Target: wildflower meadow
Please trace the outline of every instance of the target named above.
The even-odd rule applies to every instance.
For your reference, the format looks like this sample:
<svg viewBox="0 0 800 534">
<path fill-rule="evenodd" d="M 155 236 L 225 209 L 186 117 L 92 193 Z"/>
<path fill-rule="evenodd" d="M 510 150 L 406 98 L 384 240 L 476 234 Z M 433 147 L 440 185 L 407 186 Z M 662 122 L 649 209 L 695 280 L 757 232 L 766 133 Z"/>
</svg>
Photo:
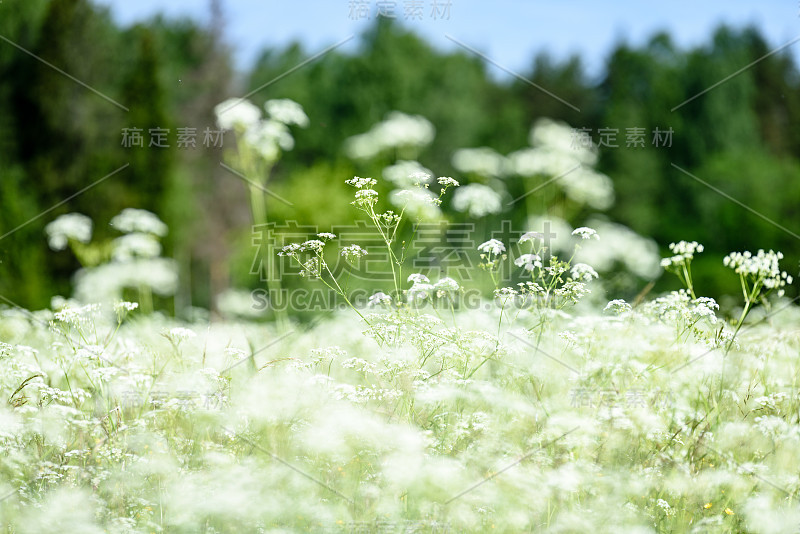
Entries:
<svg viewBox="0 0 800 534">
<path fill-rule="evenodd" d="M 388 165 L 380 178 L 341 177 L 351 191 L 350 212 L 372 236 L 369 247 L 326 230 L 256 250 L 272 296 L 285 276 L 300 274 L 308 290 L 332 293 L 339 305 L 308 323 L 267 305 L 260 315 L 252 299 L 228 297 L 228 318 L 179 320 L 158 310 L 153 304 L 174 294 L 178 276 L 174 263 L 160 254 L 167 226 L 149 211 L 129 207 L 108 222 L 120 235 L 105 243 L 92 242 L 93 220 L 76 212 L 60 216 L 47 225 L 45 237 L 53 251 L 71 250 L 84 266 L 75 276 L 74 296 L 54 298 L 48 310 L 5 309 L 0 317 L 2 379 L 0 509 L 7 532 L 727 532 L 789 532 L 800 524 L 800 512 L 794 502 L 800 489 L 800 427 L 798 423 L 798 309 L 783 293 L 793 282 L 776 251 L 732 252 L 718 265 L 719 275 L 738 278 L 742 291 L 735 314 L 726 315 L 692 278 L 692 261 L 703 253 L 703 244 L 683 241 L 669 245 L 671 255 L 661 259 L 647 239 L 608 223 L 572 228 L 564 219 L 536 220 L 513 240 L 498 239 L 491 227 L 468 253 L 474 260 L 458 279 L 441 269 L 414 269 L 413 240 L 403 230 L 441 219 L 445 206 L 478 217 L 503 202 L 491 186 L 435 175 L 411 159 Z M 506 158 L 486 151 L 462 151 L 455 156 L 464 174 L 495 174 L 510 165 L 521 175 L 555 175 L 577 162 L 582 173 L 557 184 L 573 203 L 605 204 L 612 193 L 609 179 L 590 168 L 596 152 L 570 149 L 568 127 L 548 120 L 533 127 L 534 146 Z M 221 126 L 234 129 L 240 141 L 230 163 L 267 169 L 294 143 L 289 128 L 307 125 L 308 117 L 294 101 L 268 101 L 266 118 L 250 102 L 233 100 L 217 106 Z M 374 157 L 387 147 L 408 152 L 429 140 L 431 126 L 425 119 L 397 113 L 349 144 L 359 157 Z M 643 294 L 632 303 L 615 297 L 603 279 L 610 263 L 622 263 L 633 277 L 673 272 L 681 288 L 659 296 Z M 265 224 L 263 182 L 251 187 L 253 220 Z M 384 271 L 358 268 L 375 254 Z M 355 300 L 352 278 L 358 278 L 367 298 Z"/>
<path fill-rule="evenodd" d="M 647 45 L 648 55 L 621 47 L 596 93 L 616 92 L 625 61 L 637 72 L 665 64 L 660 89 L 682 68 L 724 80 L 688 84 L 685 114 L 662 114 L 646 122 L 647 109 L 609 105 L 608 116 L 632 131 L 612 146 L 608 124 L 578 122 L 601 106 L 573 77 L 576 63 L 552 77 L 575 91 L 544 91 L 548 78 L 512 74 L 518 86 L 480 78 L 487 105 L 479 110 L 458 85 L 485 58 L 448 33 L 458 49 L 420 79 L 394 75 L 423 66 L 428 49 L 387 22 L 376 22 L 361 51 L 304 57 L 300 45 L 283 55 L 263 54 L 250 92 L 208 91 L 194 101 L 170 85 L 212 84 L 226 73 L 216 32 L 158 18 L 120 35 L 140 43 L 134 71 L 118 93 L 102 84 L 90 96 L 128 110 L 121 145 L 84 158 L 82 144 L 106 135 L 98 130 L 46 152 L 43 127 L 41 146 L 20 136 L 20 166 L 7 165 L 0 141 L 0 413 L 0 533 L 655 533 L 799 533 L 800 521 L 800 309 L 797 303 L 798 249 L 791 223 L 795 207 L 791 138 L 781 136 L 785 116 L 759 96 L 756 116 L 774 121 L 760 129 L 743 119 L 719 135 L 746 139 L 756 129 L 777 144 L 769 185 L 726 188 L 707 176 L 739 172 L 760 181 L 759 158 L 716 151 L 713 139 L 691 141 L 692 124 L 740 112 L 747 90 L 700 107 L 772 63 L 758 61 L 724 79 L 727 63 L 700 69 L 706 49 L 678 56 L 663 37 Z M 54 35 L 88 13 L 84 0 L 35 1 L 24 13 Z M 671 182 L 650 180 L 675 143 L 675 151 L 709 155 L 701 168 L 668 158 Z M 92 108 L 75 108 L 60 125 L 117 124 Z M 183 116 L 198 119 L 181 127 L 154 104 L 178 94 Z M 105 168 L 120 153 L 126 164 L 81 190 L 74 179 Z M 41 93 L 66 72 L 42 59 L 46 75 L 30 78 Z M 20 92 L 13 104 L 28 113 L 39 94 Z M 747 40 L 721 30 L 714 47 Z M 142 125 L 158 126 L 159 141 L 144 142 Z M 419 107 L 416 85 L 437 88 Z M 4 67 L 6 30 L 0 20 L 0 72 Z M 33 61 L 57 52 L 36 48 L 24 58 Z M 536 59 L 537 73 L 557 72 L 548 61 Z M 219 27 L 219 2 L 211 2 L 211 21 Z M 445 24 L 435 7 L 427 24 Z M 785 107 L 793 109 L 793 89 L 787 85 Z M 532 87 L 545 101 L 521 98 Z M 187 144 L 179 157 L 168 142 Z M 630 83 L 632 95 L 651 85 Z M 347 120 L 329 121 L 331 109 Z"/>
</svg>

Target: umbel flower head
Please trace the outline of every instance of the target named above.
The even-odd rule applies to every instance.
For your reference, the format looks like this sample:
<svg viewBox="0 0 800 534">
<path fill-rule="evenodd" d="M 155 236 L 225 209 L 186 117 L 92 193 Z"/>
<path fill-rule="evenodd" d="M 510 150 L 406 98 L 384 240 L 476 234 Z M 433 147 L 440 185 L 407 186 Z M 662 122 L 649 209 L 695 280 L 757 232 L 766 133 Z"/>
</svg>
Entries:
<svg viewBox="0 0 800 534">
<path fill-rule="evenodd" d="M 350 203 L 361 209 L 367 211 L 378 202 L 378 192 L 371 188 L 377 184 L 377 181 L 371 178 L 364 178 L 356 176 L 354 178 L 346 180 L 345 183 L 356 188 L 355 200 Z"/>
<path fill-rule="evenodd" d="M 151 234 L 136 232 L 132 232 L 115 239 L 112 243 L 112 258 L 116 261 L 127 261 L 136 258 L 154 258 L 160 256 L 162 248 L 160 244 L 156 238 Z"/>
<path fill-rule="evenodd" d="M 130 233 L 137 232 L 147 234 L 151 234 L 160 237 L 167 235 L 168 227 L 154 214 L 146 210 L 133 208 L 126 208 L 111 220 L 110 225 L 122 233 Z"/>
<path fill-rule="evenodd" d="M 68 213 L 70 214 L 61 215 L 45 227 L 48 238 L 48 244 L 53 251 L 65 250 L 70 239 L 82 243 L 87 243 L 91 240 L 92 230 L 92 220 L 88 217 L 79 213 Z"/>
<path fill-rule="evenodd" d="M 507 172 L 509 165 L 505 157 L 488 147 L 482 147 L 478 148 L 473 148 L 459 149 L 453 154 L 452 161 L 453 166 L 459 171 L 463 173 L 473 173 L 481 176 L 492 177 L 501 177 Z"/>
<path fill-rule="evenodd" d="M 292 150 L 294 146 L 294 140 L 287 126 L 283 123 L 272 119 L 268 119 L 249 126 L 242 137 L 243 141 L 249 145 L 265 159 L 270 161 L 277 160 L 281 150 L 286 151 Z"/>
<path fill-rule="evenodd" d="M 523 234 L 518 240 L 518 244 L 523 244 L 527 242 L 533 242 L 538 239 L 539 240 L 543 240 L 545 236 L 540 232 L 529 231 Z"/>
<path fill-rule="evenodd" d="M 384 305 L 389 305 L 392 301 L 392 297 L 382 292 L 377 292 L 370 296 L 368 303 L 368 307 L 374 307 Z"/>
<path fill-rule="evenodd" d="M 580 237 L 582 240 L 597 239 L 599 240 L 599 236 L 595 230 L 591 228 L 587 227 L 580 227 L 573 230 L 572 235 L 575 236 Z"/>
<path fill-rule="evenodd" d="M 385 120 L 374 125 L 368 132 L 351 137 L 346 142 L 345 150 L 350 157 L 356 159 L 368 159 L 376 156 L 384 151 L 411 147 L 417 149 L 426 146 L 431 143 L 435 135 L 435 129 L 431 123 L 423 117 L 418 115 L 409 115 L 395 111 L 388 114 Z"/>
<path fill-rule="evenodd" d="M 415 284 L 420 283 L 429 283 L 430 281 L 428 277 L 420 273 L 415 273 L 408 276 L 407 281 Z"/>
<path fill-rule="evenodd" d="M 272 119 L 286 125 L 296 125 L 304 128 L 309 125 L 309 118 L 305 113 L 301 105 L 290 99 L 273 99 L 267 101 L 264 106 L 267 113 Z"/>
<path fill-rule="evenodd" d="M 500 241 L 496 239 L 491 239 L 478 246 L 478 251 L 488 255 L 493 255 L 498 256 L 506 252 L 505 245 Z"/>
<path fill-rule="evenodd" d="M 416 188 L 392 191 L 389 198 L 390 202 L 403 212 L 418 219 L 438 219 L 441 214 L 439 207 L 442 201 L 435 194 L 425 187 L 414 187 Z"/>
<path fill-rule="evenodd" d="M 680 241 L 677 243 L 670 243 L 669 248 L 674 254 L 673 256 L 661 259 L 661 266 L 666 269 L 680 267 L 689 262 L 694 258 L 695 253 L 702 253 L 704 249 L 703 245 L 695 241 L 690 242 L 684 241 Z"/>
<path fill-rule="evenodd" d="M 489 271 L 495 284 L 497 284 L 494 272 L 507 257 L 505 245 L 500 241 L 496 239 L 491 239 L 481 244 L 477 248 L 480 253 L 480 268 Z"/>
<path fill-rule="evenodd" d="M 536 254 L 524 254 L 516 258 L 514 262 L 516 266 L 524 268 L 527 271 L 532 271 L 536 268 L 542 268 L 543 265 L 541 261 L 541 257 Z"/>
<path fill-rule="evenodd" d="M 457 187 L 460 185 L 458 181 L 450 177 L 439 177 L 437 180 L 439 184 L 445 187 L 445 188 L 450 187 Z"/>
<path fill-rule="evenodd" d="M 731 253 L 723 259 L 723 264 L 750 281 L 754 287 L 760 286 L 769 290 L 778 289 L 778 295 L 782 296 L 784 292 L 783 287 L 793 281 L 792 277 L 785 272 L 780 270 L 779 262 L 783 257 L 782 253 L 760 249 L 755 256 L 750 251 Z"/>
<path fill-rule="evenodd" d="M 377 181 L 372 178 L 363 178 L 356 176 L 353 178 L 345 181 L 346 184 L 361 189 L 366 188 L 370 188 L 376 185 Z"/>
<path fill-rule="evenodd" d="M 434 285 L 434 289 L 436 290 L 436 296 L 440 298 L 453 293 L 460 291 L 461 288 L 457 281 L 449 277 L 443 277 L 438 280 Z"/>
<path fill-rule="evenodd" d="M 468 213 L 470 217 L 477 218 L 492 214 L 499 213 L 502 209 L 502 205 L 501 196 L 490 187 L 482 184 L 473 183 L 460 187 L 455 193 L 453 199 L 453 208 L 458 211 Z"/>
<path fill-rule="evenodd" d="M 219 127 L 225 130 L 230 130 L 238 127 L 246 129 L 255 124 L 261 119 L 261 112 L 259 108 L 246 99 L 238 98 L 230 98 L 215 106 L 214 111 Z"/>
<path fill-rule="evenodd" d="M 341 256 L 345 258 L 350 261 L 354 261 L 366 255 L 367 255 L 367 251 L 358 245 L 352 244 L 341 249 Z"/>
<path fill-rule="evenodd" d="M 576 263 L 571 269 L 570 273 L 572 279 L 582 282 L 588 282 L 593 279 L 597 279 L 598 275 L 596 271 L 590 265 L 583 263 Z"/>
<path fill-rule="evenodd" d="M 420 182 L 427 183 L 433 173 L 416 161 L 401 160 L 383 169 L 383 176 L 385 179 L 399 188 L 404 189 L 412 187 L 415 183 Z"/>
<path fill-rule="evenodd" d="M 294 124 L 303 127 L 308 125 L 309 121 L 301 106 L 292 100 L 284 99 L 270 100 L 265 103 L 266 117 L 263 117 L 259 108 L 246 99 L 234 98 L 225 101 L 216 106 L 214 110 L 218 125 L 224 130 L 234 130 L 242 144 L 248 147 L 266 161 L 274 163 L 280 156 L 281 152 L 291 150 L 294 146 L 294 139 L 291 134 L 288 127 Z"/>
</svg>

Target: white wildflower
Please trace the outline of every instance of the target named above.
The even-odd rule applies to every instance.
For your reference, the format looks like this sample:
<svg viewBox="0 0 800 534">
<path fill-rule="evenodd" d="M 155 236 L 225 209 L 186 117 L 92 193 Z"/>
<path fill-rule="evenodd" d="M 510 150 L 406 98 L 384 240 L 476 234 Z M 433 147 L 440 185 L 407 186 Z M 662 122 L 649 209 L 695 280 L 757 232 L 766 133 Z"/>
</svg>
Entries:
<svg viewBox="0 0 800 534">
<path fill-rule="evenodd" d="M 297 125 L 301 127 L 307 127 L 309 123 L 309 119 L 300 104 L 290 99 L 273 99 L 265 102 L 264 107 L 268 115 L 273 119 L 287 125 Z"/>
<path fill-rule="evenodd" d="M 315 253 L 319 253 L 324 249 L 325 244 L 322 240 L 311 239 L 313 240 L 308 240 L 301 244 L 298 251 L 311 251 Z"/>
<path fill-rule="evenodd" d="M 386 119 L 371 129 L 370 134 L 374 136 L 379 146 L 383 148 L 406 147 L 423 147 L 431 143 L 435 134 L 435 129 L 429 121 L 420 115 L 410 115 L 395 111 L 388 114 Z"/>
<path fill-rule="evenodd" d="M 168 331 L 168 336 L 176 340 L 184 340 L 196 337 L 196 333 L 188 328 L 180 327 L 174 327 Z"/>
<path fill-rule="evenodd" d="M 340 253 L 342 257 L 344 257 L 350 261 L 354 261 L 358 259 L 363 256 L 367 255 L 367 251 L 358 245 L 354 244 L 342 248 Z"/>
<path fill-rule="evenodd" d="M 378 200 L 378 192 L 372 189 L 359 189 L 355 195 L 355 200 L 352 204 L 360 207 L 365 209 L 376 204 Z"/>
<path fill-rule="evenodd" d="M 377 181 L 371 178 L 363 178 L 356 176 L 351 179 L 345 180 L 345 183 L 360 189 L 365 188 L 370 188 L 376 185 Z"/>
<path fill-rule="evenodd" d="M 88 217 L 79 213 L 71 213 L 60 216 L 48 224 L 45 228 L 48 238 L 48 244 L 51 249 L 56 251 L 63 250 L 67 247 L 68 241 L 72 240 L 83 243 L 87 243 L 91 240 L 92 230 L 92 220 Z"/>
<path fill-rule="evenodd" d="M 415 282 L 410 289 L 407 290 L 407 294 L 410 300 L 422 300 L 426 299 L 430 297 L 432 291 L 434 291 L 434 286 L 428 283 L 423 283 Z"/>
<path fill-rule="evenodd" d="M 446 188 L 447 187 L 457 187 L 460 185 L 459 182 L 454 179 L 450 177 L 439 177 L 437 180 L 438 183 Z"/>
<path fill-rule="evenodd" d="M 214 111 L 219 127 L 225 130 L 229 130 L 238 126 L 242 128 L 247 128 L 258 122 L 261 117 L 261 112 L 259 108 L 246 99 L 238 98 L 231 98 L 215 106 Z"/>
<path fill-rule="evenodd" d="M 470 148 L 457 150 L 453 155 L 452 160 L 453 167 L 463 173 L 470 173 L 488 177 L 499 177 L 505 174 L 507 169 L 508 164 L 505 157 L 488 147 L 482 147 L 480 148 Z"/>
<path fill-rule="evenodd" d="M 419 283 L 429 283 L 430 281 L 428 277 L 422 274 L 418 273 L 415 273 L 408 276 L 407 280 L 408 282 Z"/>
<path fill-rule="evenodd" d="M 523 267 L 527 271 L 532 271 L 536 268 L 541 268 L 543 264 L 542 264 L 540 255 L 535 254 L 523 254 L 514 261 L 515 265 L 519 267 Z"/>
<path fill-rule="evenodd" d="M 477 251 L 487 254 L 498 256 L 506 252 L 505 245 L 500 241 L 496 239 L 490 239 L 477 247 Z"/>
<path fill-rule="evenodd" d="M 127 208 L 111 219 L 110 225 L 119 231 L 125 233 L 131 233 L 136 232 L 150 234 L 160 237 L 166 236 L 168 230 L 167 226 L 153 213 L 143 209 Z"/>
<path fill-rule="evenodd" d="M 544 233 L 530 231 L 523 234 L 518 240 L 518 244 L 523 244 L 527 242 L 532 242 L 537 239 L 541 240 L 544 239 Z"/>
<path fill-rule="evenodd" d="M 449 277 L 440 278 L 434 285 L 434 289 L 436 290 L 436 295 L 440 298 L 450 293 L 456 292 L 460 290 L 461 288 L 457 281 Z"/>
<path fill-rule="evenodd" d="M 595 239 L 599 239 L 599 236 L 595 230 L 591 228 L 587 227 L 580 227 L 573 230 L 572 235 L 575 236 L 579 236 L 582 240 L 586 240 L 594 238 Z"/>
<path fill-rule="evenodd" d="M 388 181 L 403 189 L 411 188 L 418 183 L 427 183 L 430 179 L 432 172 L 416 161 L 400 160 L 394 164 L 383 169 L 383 177 Z"/>
<path fill-rule="evenodd" d="M 357 159 L 368 159 L 374 157 L 383 152 L 391 149 L 414 148 L 418 149 L 431 143 L 435 135 L 435 130 L 432 124 L 423 117 L 418 115 L 414 116 L 395 111 L 388 114 L 385 120 L 374 125 L 368 132 L 351 137 L 346 141 L 345 150 L 350 157 Z"/>
<path fill-rule="evenodd" d="M 368 306 L 373 307 L 381 305 L 387 305 L 392 303 L 392 297 L 382 292 L 377 292 L 369 297 Z"/>
<path fill-rule="evenodd" d="M 283 246 L 279 252 L 278 251 L 278 256 L 296 257 L 298 253 L 303 251 L 302 246 L 296 243 L 290 243 L 290 244 Z"/>
<path fill-rule="evenodd" d="M 505 287 L 494 290 L 495 297 L 505 299 L 517 296 L 519 293 L 517 290 L 511 287 Z"/>
<path fill-rule="evenodd" d="M 575 280 L 583 282 L 588 282 L 593 279 L 597 279 L 598 275 L 596 271 L 589 265 L 584 263 L 576 263 L 571 269 L 571 277 Z"/>
<path fill-rule="evenodd" d="M 136 258 L 152 258 L 157 257 L 161 254 L 162 248 L 159 242 L 153 235 L 139 232 L 133 232 L 112 240 L 112 258 L 116 261 L 127 261 Z"/>
<path fill-rule="evenodd" d="M 116 313 L 124 313 L 133 311 L 138 308 L 139 304 L 135 302 L 121 301 L 114 304 L 114 308 Z"/>
<path fill-rule="evenodd" d="M 703 252 L 704 248 L 703 245 L 699 244 L 695 241 L 691 242 L 681 241 L 677 243 L 670 243 L 669 248 L 675 254 L 672 256 L 661 260 L 660 265 L 666 269 L 672 269 L 681 267 L 687 264 L 694 258 L 694 254 Z"/>
<path fill-rule="evenodd" d="M 616 299 L 608 302 L 603 311 L 606 312 L 612 312 L 618 314 L 618 315 L 632 310 L 632 306 L 624 300 L 620 299 Z"/>
<path fill-rule="evenodd" d="M 408 214 L 419 219 L 437 219 L 442 215 L 439 206 L 441 202 L 435 194 L 429 190 L 424 188 L 415 188 L 413 189 L 395 190 L 390 193 L 389 200 L 396 206 L 403 209 Z"/>
<path fill-rule="evenodd" d="M 164 296 L 172 295 L 177 291 L 178 283 L 178 270 L 176 262 L 170 259 L 158 257 L 135 259 L 124 262 L 113 262 L 91 268 L 83 269 L 76 274 L 75 283 L 75 298 L 82 302 L 103 302 L 112 303 L 121 299 L 123 288 L 134 288 L 149 287 L 154 293 Z"/>
<path fill-rule="evenodd" d="M 277 159 L 281 150 L 286 151 L 292 150 L 294 146 L 294 140 L 287 126 L 281 122 L 274 120 L 265 120 L 249 127 L 245 132 L 242 140 L 253 148 L 265 159 L 269 161 L 273 161 Z"/>
<path fill-rule="evenodd" d="M 482 184 L 469 184 L 458 188 L 454 194 L 453 201 L 453 208 L 458 211 L 468 213 L 470 217 L 477 218 L 492 214 L 498 214 L 502 209 L 502 205 L 501 196 L 490 187 Z"/>
<path fill-rule="evenodd" d="M 782 297 L 784 285 L 792 283 L 792 277 L 785 272 L 780 270 L 779 261 L 784 258 L 781 252 L 759 250 L 755 256 L 749 251 L 732 253 L 724 258 L 723 264 L 732 269 L 737 273 L 750 278 L 754 285 L 760 284 L 768 290 L 779 289 L 778 295 Z"/>
</svg>

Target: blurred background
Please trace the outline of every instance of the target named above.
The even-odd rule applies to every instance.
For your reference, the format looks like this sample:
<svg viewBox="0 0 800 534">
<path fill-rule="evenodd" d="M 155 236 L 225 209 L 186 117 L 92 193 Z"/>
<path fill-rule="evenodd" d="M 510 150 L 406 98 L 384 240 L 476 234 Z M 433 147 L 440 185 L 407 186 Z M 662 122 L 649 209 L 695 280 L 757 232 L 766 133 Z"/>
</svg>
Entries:
<svg viewBox="0 0 800 534">
<path fill-rule="evenodd" d="M 606 299 L 635 297 L 653 281 L 652 294 L 677 288 L 679 282 L 626 256 L 669 255 L 668 243 L 684 239 L 706 245 L 694 263 L 697 293 L 721 299 L 741 293 L 736 275 L 722 267 L 722 257 L 730 251 L 772 249 L 784 251 L 783 268 L 796 276 L 800 254 L 800 79 L 797 68 L 799 23 L 797 2 L 676 2 L 654 7 L 626 1 L 604 6 L 595 2 L 415 2 L 271 2 L 239 1 L 7 0 L 0 4 L 0 255 L 0 293 L 7 302 L 34 309 L 46 307 L 54 295 L 70 296 L 81 263 L 74 253 L 49 249 L 44 227 L 60 215 L 78 211 L 94 220 L 94 242 L 118 236 L 108 222 L 125 207 L 152 210 L 169 226 L 162 255 L 174 260 L 180 277 L 175 295 L 157 304 L 170 312 L 217 306 L 217 297 L 231 288 L 250 291 L 265 285 L 255 271 L 248 184 L 221 165 L 236 140 L 232 132 L 225 133 L 223 147 L 204 142 L 204 130 L 217 128 L 214 107 L 228 98 L 245 95 L 258 106 L 271 99 L 288 98 L 300 103 L 310 120 L 308 127 L 292 129 L 294 148 L 283 153 L 268 175 L 267 215 L 269 222 L 316 226 L 323 232 L 358 217 L 350 203 L 354 191 L 342 182 L 355 175 L 382 178 L 386 167 L 411 159 L 438 175 L 492 188 L 500 202 L 487 206 L 444 202 L 440 218 L 453 223 L 474 223 L 486 240 L 508 220 L 515 230 L 540 230 L 543 219 L 578 226 L 591 223 L 619 233 L 605 252 Z M 356 140 L 395 111 L 427 118 L 436 134 L 413 149 L 363 154 Z M 584 132 L 592 141 L 591 174 L 564 184 L 535 158 L 565 129 Z M 125 146 L 124 131 L 140 127 L 145 135 L 144 148 Z M 180 128 L 196 128 L 196 147 L 177 146 Z M 149 146 L 149 129 L 169 129 L 165 147 Z M 127 169 L 96 183 L 126 163 Z"/>
</svg>

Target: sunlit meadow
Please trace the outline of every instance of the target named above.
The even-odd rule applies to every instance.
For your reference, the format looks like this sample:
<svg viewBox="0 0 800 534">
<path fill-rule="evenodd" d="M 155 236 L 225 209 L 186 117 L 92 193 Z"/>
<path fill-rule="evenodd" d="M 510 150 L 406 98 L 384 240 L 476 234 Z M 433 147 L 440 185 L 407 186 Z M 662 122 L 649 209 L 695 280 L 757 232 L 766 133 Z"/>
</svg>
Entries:
<svg viewBox="0 0 800 534">
<path fill-rule="evenodd" d="M 177 291 L 178 270 L 159 242 L 169 230 L 154 214 L 131 207 L 109 221 L 93 221 L 79 213 L 62 216 L 49 223 L 46 238 L 54 254 L 74 254 L 81 263 L 71 298 L 54 298 L 50 310 L 5 309 L 0 314 L 0 518 L 5 532 L 730 532 L 785 533 L 800 529 L 800 427 L 798 423 L 798 309 L 782 293 L 792 282 L 777 251 L 733 252 L 720 263 L 718 276 L 739 279 L 743 291 L 728 314 L 692 280 L 692 261 L 704 251 L 698 242 L 675 242 L 662 260 L 656 243 L 608 220 L 573 221 L 581 206 L 606 211 L 615 200 L 611 180 L 593 169 L 598 151 L 572 145 L 569 126 L 542 120 L 531 131 L 530 146 L 505 156 L 486 148 L 463 149 L 452 156 L 460 176 L 441 178 L 415 160 L 436 133 L 426 118 L 394 113 L 369 131 L 346 141 L 352 159 L 382 162 L 380 177 L 339 177 L 352 190 L 352 220 L 365 222 L 379 245 L 348 242 L 327 229 L 256 254 L 304 278 L 305 289 L 335 294 L 340 306 L 303 323 L 286 310 L 259 309 L 246 291 L 230 292 L 218 301 L 225 318 L 211 320 L 198 309 L 194 321 L 175 320 L 158 306 Z M 476 219 L 499 212 L 509 200 L 502 181 L 514 178 L 540 189 L 520 201 L 553 205 L 512 240 L 495 237 L 491 227 L 469 250 L 475 260 L 469 280 L 412 267 L 405 230 L 422 221 L 443 221 L 450 212 Z M 271 168 L 295 144 L 290 129 L 308 127 L 308 117 L 293 101 L 268 101 L 265 112 L 246 101 L 232 100 L 217 106 L 219 125 L 235 132 L 238 142 L 227 162 L 262 181 L 249 186 L 254 224 L 270 221 L 266 189 Z M 369 299 L 358 300 L 334 261 L 357 266 L 376 253 L 387 259 L 388 282 L 370 284 Z M 646 283 L 665 272 L 675 276 L 676 291 L 621 301 L 605 279 L 608 273 Z M 92 241 L 93 224 L 110 224 L 119 236 L 106 244 Z M 269 292 L 281 290 L 280 272 L 266 278 Z"/>
</svg>

